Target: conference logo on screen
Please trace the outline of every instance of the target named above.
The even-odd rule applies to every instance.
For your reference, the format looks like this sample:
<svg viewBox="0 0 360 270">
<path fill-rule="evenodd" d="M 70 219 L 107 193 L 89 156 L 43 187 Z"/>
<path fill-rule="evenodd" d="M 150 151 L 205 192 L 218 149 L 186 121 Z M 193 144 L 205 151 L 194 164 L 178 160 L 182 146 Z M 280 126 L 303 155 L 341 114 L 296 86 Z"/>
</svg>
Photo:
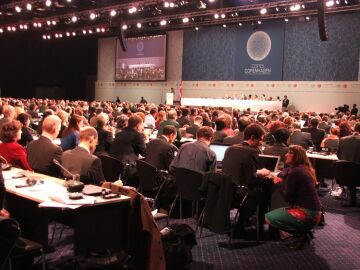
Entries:
<svg viewBox="0 0 360 270">
<path fill-rule="evenodd" d="M 144 51 L 144 43 L 142 41 L 138 41 L 140 42 L 137 42 L 136 46 L 137 52 L 137 56 L 143 56 L 144 54 L 143 49 Z"/>
<path fill-rule="evenodd" d="M 269 54 L 271 50 L 272 45 L 270 36 L 266 32 L 262 31 L 257 31 L 252 33 L 249 38 L 247 42 L 246 48 L 248 56 L 254 61 L 255 61 L 260 63 L 254 63 L 249 67 L 244 69 L 245 75 L 271 75 L 271 68 L 266 66 L 263 62 L 262 64 L 261 61 L 265 60 Z"/>
</svg>

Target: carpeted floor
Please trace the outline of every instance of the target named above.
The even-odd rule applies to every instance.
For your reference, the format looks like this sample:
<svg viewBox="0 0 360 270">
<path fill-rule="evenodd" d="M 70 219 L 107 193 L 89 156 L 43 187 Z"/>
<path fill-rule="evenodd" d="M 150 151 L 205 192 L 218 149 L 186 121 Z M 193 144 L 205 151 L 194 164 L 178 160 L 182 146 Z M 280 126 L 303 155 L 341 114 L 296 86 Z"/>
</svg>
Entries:
<svg viewBox="0 0 360 270">
<path fill-rule="evenodd" d="M 317 269 L 321 270 L 330 269 L 360 269 L 360 207 L 352 208 L 342 207 L 343 202 L 330 198 L 328 208 L 326 214 L 326 226 L 315 229 L 315 238 L 312 246 L 308 246 L 301 250 L 297 251 L 291 250 L 281 242 L 266 241 L 258 245 L 239 248 L 230 250 L 226 248 L 219 247 L 217 242 L 227 241 L 227 237 L 223 235 L 216 235 L 204 229 L 203 237 L 197 239 L 197 244 L 192 251 L 193 257 L 192 270 L 210 270 L 214 269 L 219 270 L 224 269 L 228 270 L 237 269 L 285 269 L 289 270 L 294 269 Z M 60 241 L 58 235 L 60 230 L 57 230 L 52 245 L 56 251 L 47 254 L 47 263 L 48 269 L 74 269 L 72 242 L 72 229 L 66 227 Z M 183 220 L 176 220 L 172 219 L 171 222 L 184 222 L 190 224 L 194 223 L 189 219 Z M 321 198 L 325 204 L 327 198 Z M 37 269 L 40 269 L 39 265 L 35 265 Z M 110 267 L 103 267 L 100 269 L 107 269 Z"/>
</svg>

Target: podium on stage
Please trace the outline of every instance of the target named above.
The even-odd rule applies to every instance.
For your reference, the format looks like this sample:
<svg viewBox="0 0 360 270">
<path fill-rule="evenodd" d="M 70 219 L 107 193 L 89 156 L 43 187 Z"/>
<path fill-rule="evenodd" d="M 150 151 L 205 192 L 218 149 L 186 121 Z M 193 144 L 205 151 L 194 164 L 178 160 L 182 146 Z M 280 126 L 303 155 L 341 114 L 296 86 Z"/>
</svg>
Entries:
<svg viewBox="0 0 360 270">
<path fill-rule="evenodd" d="M 174 93 L 173 93 L 169 92 L 171 93 L 166 93 L 166 104 L 169 105 L 173 105 L 174 101 Z"/>
</svg>

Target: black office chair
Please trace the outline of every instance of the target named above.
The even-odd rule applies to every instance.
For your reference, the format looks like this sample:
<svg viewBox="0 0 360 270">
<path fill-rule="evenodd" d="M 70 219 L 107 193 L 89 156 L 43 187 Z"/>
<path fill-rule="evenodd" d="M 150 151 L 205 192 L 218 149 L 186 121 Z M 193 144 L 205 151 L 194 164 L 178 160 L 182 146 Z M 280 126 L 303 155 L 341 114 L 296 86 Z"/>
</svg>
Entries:
<svg viewBox="0 0 360 270">
<path fill-rule="evenodd" d="M 142 160 L 136 160 L 136 165 L 139 182 L 139 186 L 138 190 L 146 196 L 152 199 L 146 198 L 149 204 L 152 209 L 156 208 L 156 203 L 158 199 L 160 193 L 166 181 L 161 181 L 157 168 L 146 162 Z M 154 215 L 154 220 L 166 219 L 168 225 L 168 215 L 164 213 L 158 213 Z"/>
<path fill-rule="evenodd" d="M 170 217 L 177 200 L 179 197 L 180 207 L 180 217 L 182 220 L 182 199 L 186 200 L 191 201 L 192 205 L 192 217 L 194 217 L 194 202 L 196 205 L 196 211 L 195 216 L 197 220 L 204 214 L 202 212 L 199 216 L 199 205 L 198 207 L 199 201 L 204 199 L 199 189 L 203 181 L 203 174 L 199 172 L 191 170 L 184 168 L 175 168 L 174 173 L 178 194 L 176 196 L 170 208 L 169 215 Z M 198 220 L 197 223 L 198 226 Z"/>
<path fill-rule="evenodd" d="M 100 155 L 99 157 L 102 163 L 102 167 L 105 179 L 109 182 L 113 182 L 124 176 L 124 163 L 115 158 L 112 157 L 107 155 Z"/>
<path fill-rule="evenodd" d="M 334 163 L 334 172 L 336 183 L 340 186 L 345 186 L 349 188 L 351 200 L 352 200 L 352 204 L 356 202 L 356 187 L 360 187 L 360 178 L 359 180 L 360 172 L 360 164 L 348 161 L 340 160 Z"/>
<path fill-rule="evenodd" d="M 42 263 L 42 269 L 45 270 L 46 269 L 45 256 L 44 250 L 42 245 L 36 242 L 20 237 L 21 233 L 20 227 L 18 223 L 13 219 L 6 219 L 0 218 L 0 270 L 5 269 L 5 266 L 8 265 L 8 269 L 11 270 L 13 269 L 13 261 L 18 258 L 28 256 L 32 256 L 41 255 Z"/>
</svg>

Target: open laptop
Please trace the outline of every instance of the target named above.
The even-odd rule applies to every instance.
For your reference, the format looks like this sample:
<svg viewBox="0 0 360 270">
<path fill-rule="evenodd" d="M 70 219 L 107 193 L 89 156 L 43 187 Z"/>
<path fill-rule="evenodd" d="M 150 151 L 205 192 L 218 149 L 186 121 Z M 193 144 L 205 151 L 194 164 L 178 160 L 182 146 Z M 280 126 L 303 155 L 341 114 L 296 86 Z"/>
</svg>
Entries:
<svg viewBox="0 0 360 270">
<path fill-rule="evenodd" d="M 229 146 L 230 145 L 222 144 L 210 144 L 210 149 L 214 151 L 216 155 L 217 161 L 217 167 L 222 167 L 222 162 L 224 158 L 225 152 Z"/>
<path fill-rule="evenodd" d="M 265 168 L 272 172 L 277 172 L 280 160 L 280 156 L 267 155 L 259 154 L 259 158 L 258 169 L 260 169 Z"/>
</svg>

